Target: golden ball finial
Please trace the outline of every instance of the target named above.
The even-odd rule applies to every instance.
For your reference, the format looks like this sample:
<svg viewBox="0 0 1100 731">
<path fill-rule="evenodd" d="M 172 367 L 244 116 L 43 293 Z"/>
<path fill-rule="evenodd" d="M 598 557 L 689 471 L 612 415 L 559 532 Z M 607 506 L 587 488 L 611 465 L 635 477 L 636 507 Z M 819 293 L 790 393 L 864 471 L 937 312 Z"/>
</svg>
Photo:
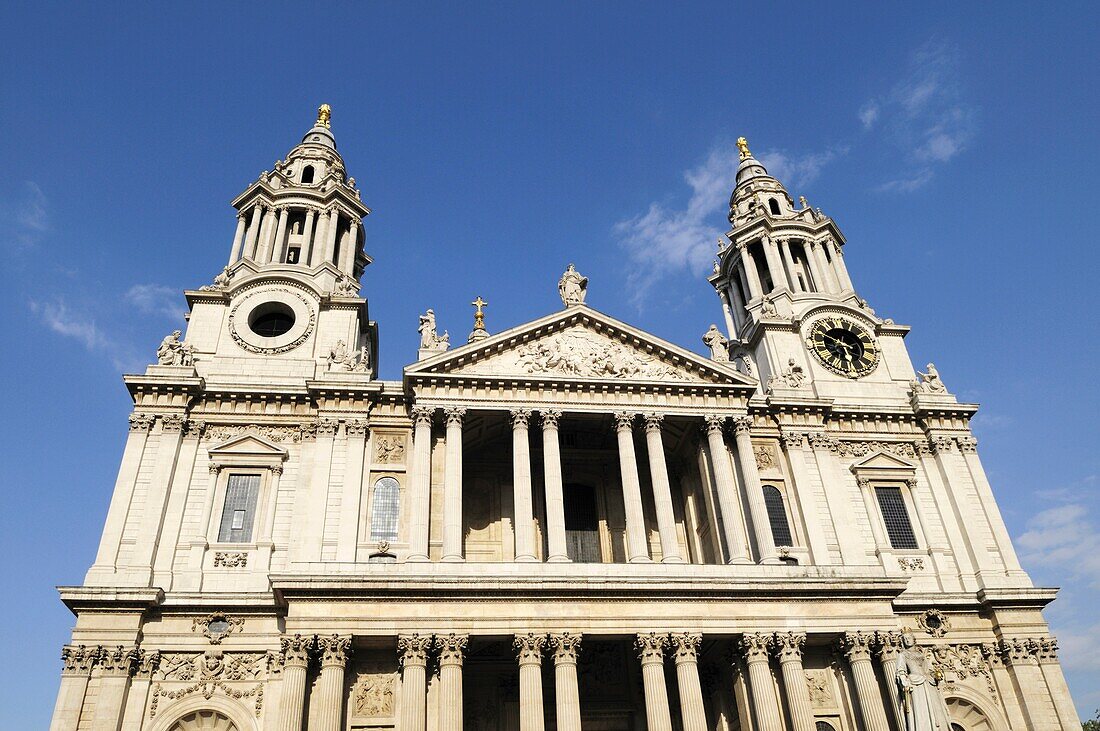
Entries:
<svg viewBox="0 0 1100 731">
<path fill-rule="evenodd" d="M 749 149 L 747 139 L 744 137 L 739 137 L 736 142 L 741 160 L 751 157 L 751 153 Z"/>
<path fill-rule="evenodd" d="M 326 128 L 331 128 L 331 108 L 329 104 L 325 103 L 318 108 L 318 115 L 316 124 L 319 126 L 323 126 Z"/>
</svg>

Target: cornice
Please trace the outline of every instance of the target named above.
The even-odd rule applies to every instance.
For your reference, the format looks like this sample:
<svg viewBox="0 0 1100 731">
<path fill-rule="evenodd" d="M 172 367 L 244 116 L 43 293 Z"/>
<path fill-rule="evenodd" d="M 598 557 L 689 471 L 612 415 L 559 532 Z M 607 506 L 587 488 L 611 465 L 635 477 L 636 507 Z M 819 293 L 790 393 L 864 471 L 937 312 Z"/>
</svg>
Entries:
<svg viewBox="0 0 1100 731">
<path fill-rule="evenodd" d="M 163 602 L 165 595 L 163 589 L 156 587 L 105 587 L 83 586 L 56 586 L 62 601 L 74 615 L 87 610 L 123 612 L 143 611 L 157 606 Z"/>
</svg>

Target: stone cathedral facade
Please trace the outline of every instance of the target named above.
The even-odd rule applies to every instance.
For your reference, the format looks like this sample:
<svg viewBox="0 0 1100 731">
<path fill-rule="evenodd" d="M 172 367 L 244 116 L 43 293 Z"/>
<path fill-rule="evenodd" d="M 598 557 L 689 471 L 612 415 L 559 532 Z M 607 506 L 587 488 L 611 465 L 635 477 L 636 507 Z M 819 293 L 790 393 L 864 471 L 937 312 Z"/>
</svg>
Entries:
<svg viewBox="0 0 1100 731">
<path fill-rule="evenodd" d="M 366 206 L 337 149 L 326 105 L 300 144 L 232 201 L 238 215 L 227 267 L 208 285 L 184 292 L 190 309 L 187 331 L 166 336 L 145 374 L 124 377 L 135 407 L 101 542 L 83 585 L 59 588 L 77 621 L 64 649 L 53 731 L 519 731 L 903 731 L 912 724 L 911 694 L 897 680 L 917 666 L 957 731 L 1076 731 L 1081 728 L 1042 611 L 1056 590 L 1034 587 L 1017 559 L 969 429 L 976 405 L 958 402 L 932 365 L 915 371 L 903 341 L 909 327 L 876 316 L 847 274 L 843 234 L 830 217 L 791 196 L 740 141 L 741 157 L 713 275 L 718 326 L 684 323 L 693 342 L 704 329 L 705 357 L 603 313 L 587 304 L 588 282 L 571 264 L 558 284 L 562 308 L 502 332 L 489 333 L 481 307 L 466 343 L 438 332 L 431 309 L 420 319 L 420 355 L 396 382 L 377 379 L 378 336 L 362 291 Z"/>
</svg>

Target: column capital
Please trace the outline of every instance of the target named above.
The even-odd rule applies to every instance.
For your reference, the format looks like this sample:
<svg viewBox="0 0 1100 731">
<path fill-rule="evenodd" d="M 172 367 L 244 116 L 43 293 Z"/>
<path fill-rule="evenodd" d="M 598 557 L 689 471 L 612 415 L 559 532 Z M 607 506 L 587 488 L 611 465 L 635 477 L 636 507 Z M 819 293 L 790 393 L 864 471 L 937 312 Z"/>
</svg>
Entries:
<svg viewBox="0 0 1100 731">
<path fill-rule="evenodd" d="M 561 410 L 553 409 L 549 409 L 540 411 L 543 429 L 557 429 L 562 414 Z"/>
<path fill-rule="evenodd" d="M 976 453 L 978 440 L 972 436 L 959 436 L 956 440 L 960 450 L 963 453 Z"/>
<path fill-rule="evenodd" d="M 769 651 L 774 642 L 774 637 L 769 633 L 750 633 L 742 636 L 739 642 L 740 648 L 745 657 L 746 661 L 750 663 L 759 662 L 768 662 Z"/>
<path fill-rule="evenodd" d="M 399 661 L 402 667 L 413 666 L 426 666 L 428 653 L 432 646 L 434 638 L 430 635 L 410 634 L 412 635 L 399 635 L 397 649 L 400 654 Z"/>
<path fill-rule="evenodd" d="M 889 631 L 887 632 L 876 632 L 875 637 L 877 646 L 877 653 L 882 660 L 889 660 L 894 659 L 903 650 L 903 639 L 901 631 Z"/>
<path fill-rule="evenodd" d="M 321 655 L 321 667 L 332 666 L 344 667 L 351 649 L 351 636 L 342 636 L 335 634 L 317 638 L 317 648 Z"/>
<path fill-rule="evenodd" d="M 782 431 L 780 436 L 784 449 L 788 452 L 795 449 L 802 449 L 805 444 L 805 434 L 800 432 Z"/>
<path fill-rule="evenodd" d="M 345 424 L 346 433 L 350 436 L 365 436 L 368 430 L 368 419 L 348 419 Z"/>
<path fill-rule="evenodd" d="M 685 662 L 697 662 L 698 654 L 698 650 L 701 644 L 702 636 L 700 633 L 670 633 L 669 638 L 670 644 L 673 649 L 674 659 L 677 664 Z"/>
<path fill-rule="evenodd" d="M 307 667 L 309 660 L 309 655 L 315 645 L 315 637 L 296 634 L 292 636 L 283 636 L 280 640 L 284 666 L 296 666 Z"/>
<path fill-rule="evenodd" d="M 801 662 L 803 650 L 807 637 L 806 633 L 789 631 L 776 633 L 774 637 L 774 646 L 778 657 L 781 663 L 788 662 Z"/>
<path fill-rule="evenodd" d="M 708 434 L 715 433 L 722 434 L 727 416 L 716 414 L 709 414 L 704 416 L 705 424 L 705 429 Z"/>
<path fill-rule="evenodd" d="M 131 432 L 138 431 L 149 432 L 155 420 L 154 415 L 145 413 L 131 413 L 129 416 L 129 429 Z"/>
<path fill-rule="evenodd" d="M 452 665 L 461 666 L 463 661 L 469 638 L 467 634 L 451 634 L 435 636 L 433 648 L 439 653 L 439 660 L 440 666 Z"/>
<path fill-rule="evenodd" d="M 517 654 L 517 658 L 520 666 L 527 665 L 541 665 L 541 660 L 542 652 L 546 644 L 546 636 L 532 633 L 515 635 L 513 642 L 513 647 Z"/>
<path fill-rule="evenodd" d="M 133 669 L 133 674 L 135 678 L 148 680 L 159 667 L 161 658 L 161 654 L 159 650 L 147 651 L 138 648 L 135 663 Z"/>
<path fill-rule="evenodd" d="M 841 650 L 846 656 L 850 662 L 854 662 L 862 660 L 870 660 L 871 647 L 875 640 L 875 634 L 859 631 L 845 633 L 840 640 L 840 646 Z"/>
<path fill-rule="evenodd" d="M 246 211 L 242 210 L 241 210 L 237 212 L 237 217 L 238 221 L 242 221 L 246 220 L 247 216 L 247 215 Z"/>
<path fill-rule="evenodd" d="M 576 664 L 581 645 L 582 635 L 575 633 L 564 632 L 566 633 L 553 634 L 549 635 L 549 645 L 554 649 L 554 661 L 556 665 L 566 663 Z"/>
<path fill-rule="evenodd" d="M 178 414 L 165 414 L 160 416 L 161 428 L 162 432 L 173 432 L 171 433 L 181 432 L 185 429 L 186 421 L 185 416 Z"/>
<path fill-rule="evenodd" d="M 616 432 L 631 431 L 633 427 L 633 422 L 636 416 L 635 413 L 622 411 L 624 412 L 617 412 L 614 414 L 615 426 Z"/>
<path fill-rule="evenodd" d="M 654 633 L 638 634 L 634 646 L 643 665 L 653 663 L 663 663 L 664 650 L 668 644 L 668 635 Z"/>
<path fill-rule="evenodd" d="M 1013 638 L 1001 640 L 1001 653 L 1006 663 L 1010 665 L 1032 665 L 1038 663 L 1041 646 L 1038 640 L 1031 638 Z"/>
<path fill-rule="evenodd" d="M 411 410 L 411 415 L 414 425 L 414 427 L 424 425 L 431 427 L 434 417 L 435 407 L 427 406 L 414 406 Z"/>
<path fill-rule="evenodd" d="M 98 657 L 99 647 L 89 648 L 83 645 L 67 645 L 62 648 L 61 657 L 63 664 L 62 674 L 66 676 L 80 676 L 89 674 Z"/>
<path fill-rule="evenodd" d="M 817 450 L 826 450 L 836 452 L 838 451 L 838 441 L 831 436 L 823 432 L 808 432 L 807 436 L 812 449 Z"/>
<path fill-rule="evenodd" d="M 733 422 L 735 434 L 738 436 L 749 435 L 753 422 L 752 416 L 742 416 L 734 417 Z"/>
<path fill-rule="evenodd" d="M 315 432 L 317 436 L 335 436 L 338 428 L 338 420 L 330 418 L 319 418 L 315 423 Z"/>
<path fill-rule="evenodd" d="M 512 409 L 509 411 L 513 429 L 528 429 L 531 415 L 531 410 L 521 408 L 519 409 Z"/>
<path fill-rule="evenodd" d="M 646 432 L 660 432 L 664 415 L 659 413 L 648 413 L 643 415 Z"/>
<path fill-rule="evenodd" d="M 450 407 L 445 409 L 444 410 L 445 420 L 448 427 L 454 426 L 461 427 L 462 425 L 467 411 L 465 407 Z"/>
<path fill-rule="evenodd" d="M 102 648 L 98 654 L 98 664 L 104 675 L 121 676 L 129 676 L 137 659 L 137 647 L 127 647 L 119 645 L 114 647 Z"/>
</svg>

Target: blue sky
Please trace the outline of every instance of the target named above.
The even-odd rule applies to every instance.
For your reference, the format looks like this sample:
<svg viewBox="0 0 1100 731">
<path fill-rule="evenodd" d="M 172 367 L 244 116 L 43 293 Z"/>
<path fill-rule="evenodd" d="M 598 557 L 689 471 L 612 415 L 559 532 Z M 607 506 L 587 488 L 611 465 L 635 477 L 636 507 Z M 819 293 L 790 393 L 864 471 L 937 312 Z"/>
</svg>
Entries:
<svg viewBox="0 0 1100 731">
<path fill-rule="evenodd" d="M 749 4 L 367 4 L 69 5 L 4 3 L 0 75 L 3 174 L 0 178 L 4 394 L 1 547 L 4 583 L 19 599 L 0 603 L 0 626 L 14 662 L 0 663 L 0 728 L 45 728 L 59 680 L 58 652 L 73 623 L 52 586 L 80 582 L 93 557 L 121 452 L 130 402 L 119 375 L 148 363 L 161 336 L 182 324 L 182 289 L 208 283 L 225 263 L 235 226 L 229 201 L 301 138 L 321 101 L 333 105 L 333 132 L 369 207 L 366 250 L 376 259 L 362 281 L 381 332 L 381 375 L 394 379 L 415 355 L 417 314 L 431 306 L 451 333 L 469 332 L 474 295 L 488 299 L 487 327 L 495 332 L 557 309 L 556 279 L 570 260 L 591 279 L 589 301 L 597 308 L 701 353 L 700 334 L 722 315 L 705 278 L 732 185 L 736 137 L 742 134 L 790 190 L 836 218 L 848 238 L 847 261 L 857 288 L 880 314 L 914 327 L 907 341 L 915 363 L 934 361 L 951 390 L 984 406 L 974 423 L 983 459 L 1022 558 L 1038 584 L 1064 587 L 1047 615 L 1062 643 L 1064 663 L 1082 716 L 1100 705 L 1100 459 L 1097 455 L 1096 235 L 1087 222 L 1098 197 L 1097 8 L 1096 4 Z"/>
</svg>

